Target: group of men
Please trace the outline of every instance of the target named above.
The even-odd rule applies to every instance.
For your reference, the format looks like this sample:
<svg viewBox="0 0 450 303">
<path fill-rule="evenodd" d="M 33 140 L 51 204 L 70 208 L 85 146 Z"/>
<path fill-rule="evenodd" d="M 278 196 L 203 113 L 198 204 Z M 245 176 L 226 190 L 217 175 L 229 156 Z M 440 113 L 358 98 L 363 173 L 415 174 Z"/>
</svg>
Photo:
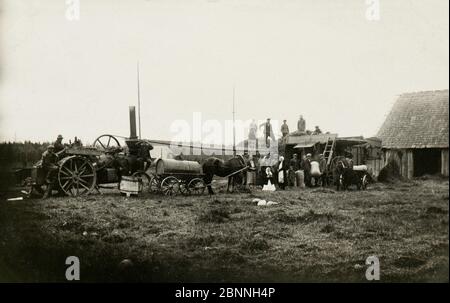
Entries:
<svg viewBox="0 0 450 303">
<path fill-rule="evenodd" d="M 326 159 L 323 155 L 319 153 L 318 160 L 312 158 L 312 154 L 308 153 L 301 160 L 298 158 L 298 154 L 294 154 L 292 158 L 289 162 L 289 168 L 288 172 L 289 180 L 289 186 L 294 187 L 302 186 L 299 184 L 299 177 L 298 179 L 299 172 L 303 171 L 304 178 L 304 182 L 307 187 L 319 186 L 319 182 L 324 186 L 328 185 L 327 176 L 327 163 Z"/>
<path fill-rule="evenodd" d="M 257 151 L 251 160 L 252 165 L 255 168 L 247 172 L 247 184 L 267 185 L 270 180 L 270 184 L 277 184 L 279 188 L 283 190 L 287 187 L 315 187 L 320 185 L 324 186 L 328 186 L 327 171 L 327 162 L 323 154 L 318 155 L 317 159 L 313 157 L 310 153 L 306 154 L 302 159 L 299 159 L 298 154 L 294 154 L 291 160 L 287 160 L 281 155 L 275 163 L 271 162 L 270 154 L 262 158 Z M 244 154 L 244 156 L 248 156 L 248 154 Z"/>
<path fill-rule="evenodd" d="M 319 127 L 320 126 L 315 126 L 315 130 L 311 132 L 310 130 L 306 130 L 306 121 L 301 114 L 297 123 L 297 129 L 296 134 L 299 135 L 306 135 L 304 134 L 311 135 L 309 134 L 316 135 L 321 134 L 322 132 Z M 267 147 L 270 145 L 270 141 L 276 140 L 271 123 L 271 119 L 267 118 L 266 122 L 260 125 L 259 128 L 262 128 Z M 257 135 L 258 127 L 254 119 L 253 119 L 250 125 L 248 137 L 249 140 L 256 140 Z M 283 123 L 280 130 L 282 135 L 282 139 L 286 138 L 286 136 L 290 134 L 288 123 L 287 125 L 287 120 L 283 120 Z"/>
</svg>

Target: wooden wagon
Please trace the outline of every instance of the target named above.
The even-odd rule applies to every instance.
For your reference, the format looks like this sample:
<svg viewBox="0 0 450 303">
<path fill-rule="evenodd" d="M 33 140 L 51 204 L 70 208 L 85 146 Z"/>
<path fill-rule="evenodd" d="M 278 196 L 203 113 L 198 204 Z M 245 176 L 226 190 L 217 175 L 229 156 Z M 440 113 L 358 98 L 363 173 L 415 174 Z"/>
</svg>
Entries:
<svg viewBox="0 0 450 303">
<path fill-rule="evenodd" d="M 168 159 L 158 159 L 155 168 L 155 174 L 150 181 L 150 191 L 156 193 L 161 193 L 165 195 L 175 195 L 179 193 L 186 195 L 200 195 L 204 193 L 206 186 L 203 179 L 204 176 L 201 165 L 195 161 L 191 161 Z"/>
</svg>

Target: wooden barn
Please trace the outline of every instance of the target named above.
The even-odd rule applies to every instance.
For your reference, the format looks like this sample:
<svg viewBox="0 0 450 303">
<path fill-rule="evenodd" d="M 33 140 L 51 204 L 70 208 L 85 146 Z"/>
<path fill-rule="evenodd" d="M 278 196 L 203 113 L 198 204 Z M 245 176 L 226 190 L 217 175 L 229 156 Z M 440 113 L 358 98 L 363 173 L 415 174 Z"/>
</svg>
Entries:
<svg viewBox="0 0 450 303">
<path fill-rule="evenodd" d="M 449 152 L 449 90 L 439 90 L 437 91 L 425 91 L 421 92 L 407 93 L 400 95 L 376 136 L 382 140 L 382 146 L 386 161 L 395 161 L 400 170 L 399 172 L 403 177 L 408 178 L 416 177 L 426 174 L 440 174 L 446 176 L 449 174 L 449 166 L 448 162 Z"/>
</svg>

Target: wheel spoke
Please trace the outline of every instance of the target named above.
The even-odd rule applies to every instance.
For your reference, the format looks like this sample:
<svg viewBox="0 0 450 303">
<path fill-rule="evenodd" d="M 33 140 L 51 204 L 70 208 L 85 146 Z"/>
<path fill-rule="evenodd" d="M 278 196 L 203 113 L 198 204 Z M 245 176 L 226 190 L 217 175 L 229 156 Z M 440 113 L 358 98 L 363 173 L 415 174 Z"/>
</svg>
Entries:
<svg viewBox="0 0 450 303">
<path fill-rule="evenodd" d="M 106 148 L 103 143 L 102 143 L 100 139 L 98 141 L 103 148 L 103 149 L 107 149 Z"/>
<path fill-rule="evenodd" d="M 64 191 L 67 191 L 66 187 L 68 183 L 72 181 L 72 179 L 70 179 L 67 181 L 61 186 Z"/>
<path fill-rule="evenodd" d="M 86 168 L 87 162 L 85 162 L 80 166 L 79 170 L 79 174 L 85 173 L 84 172 Z"/>
<path fill-rule="evenodd" d="M 71 176 L 71 174 L 70 174 L 65 171 L 64 172 L 65 167 L 62 167 L 60 171 L 61 173 L 67 176 Z"/>
<path fill-rule="evenodd" d="M 87 186 L 80 182 L 79 184 L 83 187 L 88 191 L 91 189 L 87 187 Z"/>
<path fill-rule="evenodd" d="M 65 173 L 70 176 L 72 175 L 72 171 L 69 170 L 69 168 L 63 166 L 61 169 L 61 171 L 64 171 L 65 169 Z"/>
</svg>

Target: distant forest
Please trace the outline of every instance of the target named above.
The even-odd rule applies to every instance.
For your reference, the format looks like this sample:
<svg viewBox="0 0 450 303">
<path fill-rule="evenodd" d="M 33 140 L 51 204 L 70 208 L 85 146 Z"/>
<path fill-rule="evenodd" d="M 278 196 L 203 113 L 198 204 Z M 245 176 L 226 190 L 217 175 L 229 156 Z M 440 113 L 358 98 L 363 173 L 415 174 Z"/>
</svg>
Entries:
<svg viewBox="0 0 450 303">
<path fill-rule="evenodd" d="M 8 168 L 17 168 L 26 167 L 39 160 L 46 147 L 50 143 L 33 143 L 29 141 L 23 142 L 6 142 L 0 143 L 0 166 Z"/>
</svg>

